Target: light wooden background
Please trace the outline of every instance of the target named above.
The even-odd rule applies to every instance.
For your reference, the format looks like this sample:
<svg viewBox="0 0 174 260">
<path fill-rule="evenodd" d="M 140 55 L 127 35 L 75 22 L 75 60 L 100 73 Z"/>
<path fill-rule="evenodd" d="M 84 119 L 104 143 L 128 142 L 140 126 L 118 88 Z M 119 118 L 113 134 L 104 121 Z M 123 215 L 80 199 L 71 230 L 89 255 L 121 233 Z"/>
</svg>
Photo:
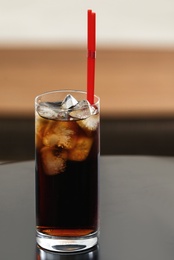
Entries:
<svg viewBox="0 0 174 260">
<path fill-rule="evenodd" d="M 122 117 L 127 116 L 174 116 L 174 50 L 124 49 L 99 49 L 97 52 L 96 67 L 96 82 L 95 93 L 101 97 L 101 107 L 102 115 Z M 34 114 L 34 100 L 35 96 L 43 92 L 58 89 L 79 89 L 86 90 L 86 50 L 82 49 L 30 48 L 32 49 L 0 49 L 0 116 L 19 115 L 24 115 L 29 116 Z"/>
</svg>

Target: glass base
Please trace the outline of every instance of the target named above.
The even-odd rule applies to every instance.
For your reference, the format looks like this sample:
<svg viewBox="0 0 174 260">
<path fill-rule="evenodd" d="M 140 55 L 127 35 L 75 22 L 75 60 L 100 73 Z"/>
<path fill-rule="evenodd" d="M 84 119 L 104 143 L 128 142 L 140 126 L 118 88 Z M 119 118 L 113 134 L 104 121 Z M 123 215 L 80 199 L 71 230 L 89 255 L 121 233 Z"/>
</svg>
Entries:
<svg viewBox="0 0 174 260">
<path fill-rule="evenodd" d="M 98 240 L 98 232 L 93 233 L 89 235 L 80 237 L 63 237 L 53 236 L 47 235 L 37 231 L 36 236 L 37 243 L 41 248 L 46 249 L 51 251 L 60 252 L 67 252 L 65 253 L 72 252 L 77 252 L 81 251 L 86 250 L 93 247 L 97 244 Z"/>
</svg>

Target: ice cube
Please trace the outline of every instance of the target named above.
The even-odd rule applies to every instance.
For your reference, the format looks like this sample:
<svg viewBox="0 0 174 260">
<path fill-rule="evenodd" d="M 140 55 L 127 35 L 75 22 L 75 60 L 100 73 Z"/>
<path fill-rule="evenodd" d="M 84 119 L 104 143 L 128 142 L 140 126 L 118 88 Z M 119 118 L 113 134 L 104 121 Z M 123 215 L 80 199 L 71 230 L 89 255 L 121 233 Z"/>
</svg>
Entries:
<svg viewBox="0 0 174 260">
<path fill-rule="evenodd" d="M 66 122 L 68 121 L 54 121 L 56 122 L 52 122 L 45 132 L 44 135 L 43 141 L 44 145 L 49 146 L 55 146 L 61 147 L 65 149 L 71 149 L 75 146 L 76 140 L 76 135 L 78 131 L 78 127 L 76 123 L 72 121 Z"/>
<path fill-rule="evenodd" d="M 68 111 L 65 111 L 61 106 L 61 102 L 43 102 L 45 103 L 40 103 L 37 109 L 38 114 L 43 118 L 55 120 L 65 120 L 69 119 L 69 115 Z"/>
<path fill-rule="evenodd" d="M 54 129 L 54 131 L 58 137 L 58 143 L 57 145 L 65 148 L 66 149 L 71 149 L 75 146 L 77 137 L 78 129 L 77 124 L 74 122 L 59 122 L 59 123 Z"/>
<path fill-rule="evenodd" d="M 49 147 L 43 147 L 41 150 L 42 159 L 43 163 L 43 166 L 45 174 L 50 175 L 55 175 L 61 173 L 65 170 L 66 164 L 67 152 L 62 150 L 63 151 L 60 151 L 53 149 Z"/>
<path fill-rule="evenodd" d="M 59 139 L 57 135 L 54 133 L 50 133 L 52 134 L 46 134 L 48 135 L 44 136 L 43 140 L 43 144 L 46 146 L 52 147 L 57 145 L 58 143 L 58 139 Z"/>
<path fill-rule="evenodd" d="M 49 103 L 43 102 L 42 104 L 41 102 L 37 108 L 37 111 L 40 116 L 44 118 L 52 119 L 56 119 L 57 117 L 57 112 L 53 109 L 55 108 L 51 107 Z"/>
<path fill-rule="evenodd" d="M 82 100 L 80 101 L 79 101 L 77 105 L 74 108 L 72 112 L 70 112 L 70 116 L 77 119 L 84 119 L 90 116 L 95 113 L 95 108 L 91 106 L 89 102 L 86 100 Z"/>
<path fill-rule="evenodd" d="M 77 123 L 86 133 L 90 134 L 91 131 L 95 131 L 97 128 L 99 124 L 99 114 L 95 114 L 97 115 L 93 115 L 87 118 L 82 120 L 78 120 Z"/>
<path fill-rule="evenodd" d="M 62 102 L 61 107 L 62 105 L 62 108 L 67 110 L 77 105 L 78 102 L 72 95 L 68 94 L 64 99 Z"/>
<path fill-rule="evenodd" d="M 75 149 L 71 149 L 68 154 L 68 159 L 74 161 L 82 161 L 86 159 L 90 151 L 93 141 L 93 139 L 89 137 L 85 136 L 82 136 L 78 137 L 76 144 L 74 148 Z"/>
</svg>

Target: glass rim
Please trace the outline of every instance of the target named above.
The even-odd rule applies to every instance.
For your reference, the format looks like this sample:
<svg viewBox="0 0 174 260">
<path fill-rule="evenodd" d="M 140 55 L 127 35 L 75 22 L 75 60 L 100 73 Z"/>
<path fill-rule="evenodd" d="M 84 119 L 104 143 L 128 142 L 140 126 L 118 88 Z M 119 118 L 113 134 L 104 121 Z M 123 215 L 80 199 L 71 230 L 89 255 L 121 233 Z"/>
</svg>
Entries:
<svg viewBox="0 0 174 260">
<path fill-rule="evenodd" d="M 57 90 L 47 91 L 40 94 L 35 97 L 35 103 L 38 104 L 39 97 L 40 99 L 41 97 L 57 93 L 61 93 L 66 92 L 64 93 L 72 92 L 70 93 L 69 94 L 74 93 L 76 93 L 83 94 L 87 96 L 87 91 L 80 90 L 70 89 L 59 89 L 61 90 Z M 91 105 L 96 105 L 100 103 L 100 97 L 94 94 L 94 98 L 97 99 L 95 103 L 94 101 L 94 104 Z"/>
</svg>

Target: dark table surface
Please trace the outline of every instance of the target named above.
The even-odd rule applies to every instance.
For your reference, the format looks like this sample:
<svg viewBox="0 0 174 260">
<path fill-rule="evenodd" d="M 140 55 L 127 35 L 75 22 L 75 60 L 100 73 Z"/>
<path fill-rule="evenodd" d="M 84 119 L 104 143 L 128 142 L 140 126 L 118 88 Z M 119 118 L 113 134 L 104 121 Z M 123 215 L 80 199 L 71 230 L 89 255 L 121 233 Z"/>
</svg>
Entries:
<svg viewBox="0 0 174 260">
<path fill-rule="evenodd" d="M 34 161 L 10 163 L 1 164 L 0 169 L 0 259 L 5 260 L 30 260 L 34 259 L 41 260 L 55 260 L 59 259 L 64 260 L 145 260 L 174 260 L 174 158 L 170 157 L 127 156 L 107 156 L 101 158 L 100 191 L 100 223 L 101 228 L 99 246 L 88 252 L 73 255 L 55 254 L 37 249 L 35 241 L 35 192 Z"/>
</svg>

